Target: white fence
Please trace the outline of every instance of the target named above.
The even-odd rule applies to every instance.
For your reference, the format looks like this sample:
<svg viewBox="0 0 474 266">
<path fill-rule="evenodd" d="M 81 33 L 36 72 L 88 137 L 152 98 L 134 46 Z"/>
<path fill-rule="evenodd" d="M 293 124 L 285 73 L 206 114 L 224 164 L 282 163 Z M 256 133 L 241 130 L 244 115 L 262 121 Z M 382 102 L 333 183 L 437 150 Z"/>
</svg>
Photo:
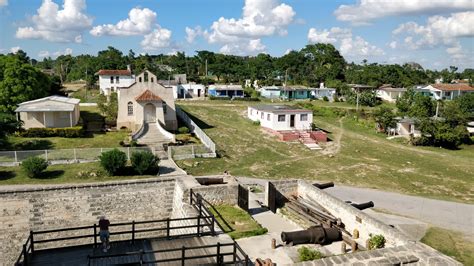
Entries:
<svg viewBox="0 0 474 266">
<path fill-rule="evenodd" d="M 211 151 L 209 148 L 204 145 L 188 145 L 184 146 L 169 146 L 168 149 L 169 157 L 174 159 L 176 160 L 180 160 L 196 158 L 214 158 L 216 157 L 216 153 Z"/>
<path fill-rule="evenodd" d="M 41 157 L 53 164 L 65 164 L 97 161 L 102 153 L 113 149 L 115 148 L 79 148 L 77 149 L 66 149 L 44 150 L 35 150 L 13 151 L 0 151 L 0 166 L 15 166 L 27 158 L 35 156 Z M 119 147 L 118 149 L 126 153 L 129 160 L 132 153 L 138 151 L 150 151 L 161 159 L 168 159 L 168 153 L 163 148 L 145 147 Z"/>
<path fill-rule="evenodd" d="M 185 112 L 178 107 L 176 107 L 176 113 L 181 120 L 187 125 L 191 132 L 195 134 L 208 149 L 213 155 L 211 156 L 205 156 L 208 157 L 216 157 L 216 146 L 215 144 L 207 134 L 193 121 L 191 119 Z M 189 158 L 191 158 L 198 157 L 196 156 L 192 157 Z"/>
</svg>

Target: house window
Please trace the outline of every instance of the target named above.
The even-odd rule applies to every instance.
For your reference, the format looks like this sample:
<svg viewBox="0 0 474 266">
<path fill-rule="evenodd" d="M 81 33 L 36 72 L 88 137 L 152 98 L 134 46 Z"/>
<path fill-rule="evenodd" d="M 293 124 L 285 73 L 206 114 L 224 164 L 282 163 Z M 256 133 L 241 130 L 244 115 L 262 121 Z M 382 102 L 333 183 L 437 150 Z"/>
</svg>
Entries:
<svg viewBox="0 0 474 266">
<path fill-rule="evenodd" d="M 444 96 L 450 97 L 451 96 L 451 92 L 447 91 L 443 93 L 446 95 Z"/>
<path fill-rule="evenodd" d="M 128 102 L 127 106 L 128 114 L 129 115 L 133 115 L 133 104 L 132 102 Z"/>
<path fill-rule="evenodd" d="M 267 114 L 267 120 L 270 121 L 270 114 Z"/>
<path fill-rule="evenodd" d="M 264 119 L 264 113 L 262 111 L 261 115 L 261 119 Z"/>
<path fill-rule="evenodd" d="M 140 76 L 139 78 L 139 82 L 141 83 L 142 82 L 142 78 Z"/>
<path fill-rule="evenodd" d="M 153 84 L 154 82 L 154 78 L 152 76 L 151 79 L 150 79 Z"/>
<path fill-rule="evenodd" d="M 285 120 L 285 115 L 278 115 L 278 122 L 284 122 Z"/>
<path fill-rule="evenodd" d="M 163 109 L 163 113 L 166 114 L 167 112 L 167 106 L 166 102 L 164 102 L 162 103 Z"/>
<path fill-rule="evenodd" d="M 119 84 L 119 76 L 116 76 L 115 79 L 117 84 Z"/>
<path fill-rule="evenodd" d="M 146 71 L 144 74 L 144 81 L 147 82 L 148 82 L 148 74 Z"/>
<path fill-rule="evenodd" d="M 301 114 L 300 117 L 300 121 L 307 121 L 308 119 L 308 115 L 306 114 Z"/>
<path fill-rule="evenodd" d="M 114 78 L 112 75 L 110 78 L 110 83 L 113 84 L 114 82 Z"/>
</svg>

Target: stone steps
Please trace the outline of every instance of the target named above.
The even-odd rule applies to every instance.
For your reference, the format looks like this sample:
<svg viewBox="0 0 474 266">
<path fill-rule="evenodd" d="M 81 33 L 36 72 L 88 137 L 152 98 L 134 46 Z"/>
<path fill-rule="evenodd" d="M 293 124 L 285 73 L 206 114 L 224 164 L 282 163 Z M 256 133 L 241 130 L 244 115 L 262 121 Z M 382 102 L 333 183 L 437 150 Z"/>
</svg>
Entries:
<svg viewBox="0 0 474 266">
<path fill-rule="evenodd" d="M 139 144 L 151 146 L 152 145 L 157 145 L 170 142 L 170 140 L 159 131 L 157 127 L 156 123 L 148 123 L 146 124 L 145 125 L 145 131 L 143 135 L 139 138 L 138 137 L 137 141 Z"/>
</svg>

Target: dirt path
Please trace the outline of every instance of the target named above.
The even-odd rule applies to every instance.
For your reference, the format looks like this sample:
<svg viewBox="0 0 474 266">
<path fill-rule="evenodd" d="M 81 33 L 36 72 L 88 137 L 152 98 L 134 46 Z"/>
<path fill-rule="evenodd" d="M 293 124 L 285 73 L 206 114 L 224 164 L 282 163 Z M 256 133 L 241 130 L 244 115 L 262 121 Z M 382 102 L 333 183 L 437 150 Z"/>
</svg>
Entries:
<svg viewBox="0 0 474 266">
<path fill-rule="evenodd" d="M 345 130 L 343 126 L 343 121 L 344 117 L 342 117 L 338 120 L 339 126 L 339 128 L 337 128 L 337 132 L 335 135 L 335 139 L 331 142 L 327 143 L 322 152 L 320 152 L 324 155 L 334 155 L 340 152 L 341 146 L 341 141 L 342 137 L 345 132 Z"/>
</svg>

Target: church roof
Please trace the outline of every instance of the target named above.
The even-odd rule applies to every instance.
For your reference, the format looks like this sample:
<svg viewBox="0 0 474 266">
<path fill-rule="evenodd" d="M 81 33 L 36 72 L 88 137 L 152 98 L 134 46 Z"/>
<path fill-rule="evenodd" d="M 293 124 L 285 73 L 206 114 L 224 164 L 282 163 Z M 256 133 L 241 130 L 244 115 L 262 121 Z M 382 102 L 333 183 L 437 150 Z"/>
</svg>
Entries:
<svg viewBox="0 0 474 266">
<path fill-rule="evenodd" d="M 134 99 L 137 101 L 162 101 L 162 98 L 154 94 L 149 90 L 145 90 L 145 91 Z"/>
</svg>

